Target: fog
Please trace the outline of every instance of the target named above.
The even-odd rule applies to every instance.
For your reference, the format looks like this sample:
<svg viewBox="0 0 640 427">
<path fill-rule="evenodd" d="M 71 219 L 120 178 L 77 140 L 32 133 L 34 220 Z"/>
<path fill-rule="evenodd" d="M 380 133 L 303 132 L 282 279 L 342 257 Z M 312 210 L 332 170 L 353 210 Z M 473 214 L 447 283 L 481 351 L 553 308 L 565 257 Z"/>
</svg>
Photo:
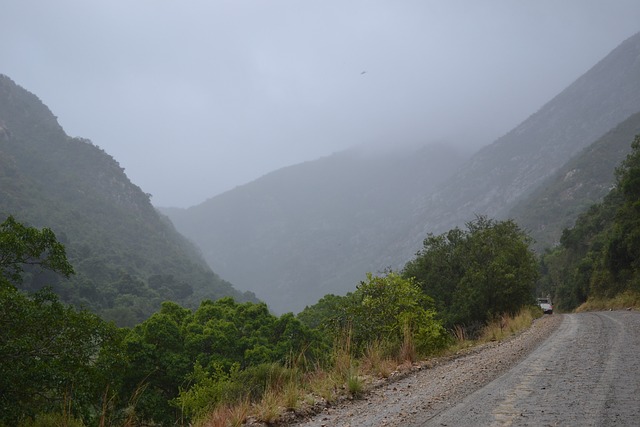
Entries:
<svg viewBox="0 0 640 427">
<path fill-rule="evenodd" d="M 496 139 L 535 111 L 640 28 L 640 2 L 634 0 L 438 1 L 415 0 L 307 1 L 260 0 L 192 1 L 149 0 L 71 1 L 4 0 L 0 14 L 0 71 L 40 97 L 51 109 L 68 134 L 88 138 L 116 158 L 132 181 L 151 194 L 154 205 L 187 207 L 281 167 L 323 156 L 355 145 L 417 143 L 437 140 L 475 149 Z"/>
</svg>

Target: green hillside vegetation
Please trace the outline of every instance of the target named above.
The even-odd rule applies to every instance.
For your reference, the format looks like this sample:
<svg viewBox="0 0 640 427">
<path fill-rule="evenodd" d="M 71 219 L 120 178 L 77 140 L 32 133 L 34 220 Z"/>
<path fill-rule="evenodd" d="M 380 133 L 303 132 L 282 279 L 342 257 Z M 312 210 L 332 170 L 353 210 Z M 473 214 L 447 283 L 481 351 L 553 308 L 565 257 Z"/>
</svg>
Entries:
<svg viewBox="0 0 640 427">
<path fill-rule="evenodd" d="M 415 259 L 407 263 L 403 271 L 403 277 L 414 278 L 425 294 L 432 297 L 446 327 L 451 328 L 457 325 L 465 325 L 471 329 L 504 314 L 514 315 L 524 306 L 531 303 L 538 274 L 537 258 L 530 249 L 532 239 L 512 221 L 497 221 L 480 216 L 476 220 L 468 223 L 466 230 L 455 228 L 441 235 L 430 235 L 425 239 L 423 249 L 417 253 Z"/>
<path fill-rule="evenodd" d="M 445 279 L 435 274 L 419 283 L 411 276 L 390 272 L 380 276 L 368 275 L 355 291 L 343 297 L 328 295 L 296 317 L 290 313 L 276 318 L 263 303 L 239 303 L 230 298 L 203 301 L 196 310 L 171 302 L 163 302 L 160 310 L 133 328 L 119 328 L 90 312 L 63 304 L 48 287 L 32 293 L 17 290 L 22 280 L 39 269 L 48 273 L 47 278 L 73 275 L 74 269 L 52 230 L 26 226 L 10 218 L 0 225 L 0 322 L 0 361 L 0 426 L 69 425 L 73 426 L 170 425 L 204 424 L 222 411 L 227 421 L 232 407 L 236 418 L 243 421 L 250 412 L 267 423 L 276 420 L 282 409 L 298 409 L 305 399 L 332 400 L 345 393 L 355 397 L 363 391 L 363 375 L 388 376 L 393 365 L 441 351 L 454 340 L 444 327 L 435 300 L 423 291 Z M 459 253 L 462 264 L 471 266 L 469 277 L 490 277 L 502 286 L 517 289 L 511 281 L 514 271 L 525 271 L 529 257 L 504 259 L 506 252 L 527 243 L 513 224 L 481 219 L 468 226 L 466 254 Z M 485 289 L 485 281 L 477 288 L 463 277 L 458 284 L 477 297 L 468 301 L 465 320 L 476 324 L 507 313 L 515 313 L 533 300 L 527 281 L 514 294 L 530 292 L 526 298 L 511 298 L 508 304 L 471 306 L 485 295 L 491 298 L 502 295 Z"/>
<path fill-rule="evenodd" d="M 21 286 L 25 290 L 35 291 L 45 284 L 51 285 L 62 301 L 90 309 L 107 319 L 113 319 L 121 325 L 133 325 L 153 314 L 164 300 L 174 300 L 194 309 L 203 298 L 214 299 L 229 296 L 246 301 L 257 301 L 253 295 L 240 293 L 210 270 L 197 249 L 177 232 L 170 223 L 153 208 L 146 193 L 130 182 L 120 165 L 110 156 L 87 140 L 68 137 L 49 110 L 37 97 L 21 88 L 7 77 L 0 75 L 0 221 L 12 215 L 19 221 L 33 226 L 51 228 L 67 248 L 67 255 L 77 274 L 70 279 L 27 271 Z"/>
<path fill-rule="evenodd" d="M 640 293 L 640 137 L 636 136 L 631 146 L 632 151 L 616 170 L 615 186 L 603 200 L 578 217 L 575 226 L 564 231 L 558 247 L 545 254 L 542 260 L 542 277 L 539 286 L 540 292 L 553 295 L 558 309 L 571 310 L 590 300 L 609 299 L 626 292 L 634 294 Z"/>
<path fill-rule="evenodd" d="M 640 113 L 636 113 L 608 132 L 568 162 L 529 196 L 516 205 L 510 212 L 510 216 L 522 227 L 530 232 L 535 241 L 534 246 L 539 253 L 558 244 L 563 230 L 573 226 L 577 217 L 595 203 L 601 202 L 615 184 L 614 170 L 632 149 L 629 143 L 640 131 Z"/>
</svg>

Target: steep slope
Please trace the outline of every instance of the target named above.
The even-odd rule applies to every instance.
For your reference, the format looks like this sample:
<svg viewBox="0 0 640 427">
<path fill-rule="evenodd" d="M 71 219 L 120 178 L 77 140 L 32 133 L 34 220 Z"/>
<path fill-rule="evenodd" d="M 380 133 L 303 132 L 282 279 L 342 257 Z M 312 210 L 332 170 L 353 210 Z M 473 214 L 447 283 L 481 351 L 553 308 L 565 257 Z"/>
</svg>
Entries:
<svg viewBox="0 0 640 427">
<path fill-rule="evenodd" d="M 540 251 L 559 243 L 563 229 L 572 227 L 579 214 L 585 211 L 592 205 L 601 201 L 609 192 L 615 182 L 614 171 L 631 151 L 631 144 L 635 136 L 640 134 L 640 113 L 636 113 L 607 133 L 577 155 L 563 166 L 530 195 L 520 201 L 510 210 L 509 217 L 513 218 L 523 227 L 529 231 L 536 241 L 536 248 Z"/>
<path fill-rule="evenodd" d="M 349 165 L 342 174 L 330 171 L 329 163 L 337 163 L 344 157 L 336 156 L 283 170 L 185 211 L 169 213 L 178 229 L 199 245 L 213 268 L 242 288 L 253 290 L 279 311 L 297 310 L 329 292 L 344 293 L 354 287 L 367 271 L 378 271 L 387 267 L 399 268 L 416 253 L 428 232 L 440 233 L 471 220 L 477 213 L 497 218 L 506 217 L 517 202 L 530 194 L 576 154 L 631 115 L 640 111 L 640 32 L 626 40 L 586 73 L 517 127 L 480 151 L 462 166 L 451 166 L 436 156 L 409 155 L 403 158 Z M 430 177 L 423 174 L 432 171 L 439 171 Z"/>
<path fill-rule="evenodd" d="M 68 256 L 78 274 L 69 281 L 58 282 L 56 278 L 44 274 L 29 274 L 24 283 L 25 289 L 35 289 L 50 283 L 65 301 L 90 308 L 120 324 L 133 324 L 157 310 L 161 301 L 170 299 L 193 306 L 202 298 L 217 298 L 228 295 L 241 299 L 252 298 L 252 295 L 242 295 L 212 272 L 194 246 L 176 232 L 168 220 L 159 215 L 150 203 L 148 195 L 129 181 L 123 170 L 113 158 L 87 140 L 68 137 L 48 108 L 34 95 L 19 87 L 8 77 L 0 75 L 0 221 L 12 214 L 18 220 L 34 226 L 51 228 L 67 247 Z"/>
<path fill-rule="evenodd" d="M 439 233 L 470 220 L 477 214 L 498 218 L 506 216 L 515 203 L 532 191 L 573 156 L 626 118 L 640 110 L 640 32 L 626 40 L 587 72 L 521 124 L 492 144 L 482 149 L 462 168 L 462 172 L 456 175 L 433 195 L 426 194 L 413 208 L 416 219 L 413 224 L 398 240 L 392 251 L 381 262 L 396 260 L 402 262 L 402 258 L 398 259 L 398 253 L 406 260 L 421 246 L 421 241 L 428 232 Z"/>
<path fill-rule="evenodd" d="M 452 150 L 436 145 L 420 148 L 399 148 L 374 151 L 355 149 L 279 170 L 186 210 L 165 210 L 180 232 L 198 244 L 213 269 L 242 289 L 251 290 L 278 312 L 297 311 L 328 293 L 343 293 L 354 288 L 368 271 L 376 271 L 384 267 L 372 263 L 399 231 L 407 216 L 406 207 L 416 195 L 431 191 L 460 165 L 464 158 Z"/>
</svg>

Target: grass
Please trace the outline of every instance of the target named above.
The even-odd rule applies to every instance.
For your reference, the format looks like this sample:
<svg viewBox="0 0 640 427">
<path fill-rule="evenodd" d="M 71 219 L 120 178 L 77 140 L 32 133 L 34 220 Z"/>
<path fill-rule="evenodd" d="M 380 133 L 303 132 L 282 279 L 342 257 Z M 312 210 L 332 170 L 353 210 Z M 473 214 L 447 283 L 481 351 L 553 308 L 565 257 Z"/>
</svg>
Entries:
<svg viewBox="0 0 640 427">
<path fill-rule="evenodd" d="M 286 411 L 305 411 L 319 403 L 323 406 L 344 398 L 357 398 L 366 393 L 375 380 L 389 378 L 394 371 L 412 365 L 407 363 L 417 359 L 413 343 L 410 339 L 405 339 L 396 349 L 391 349 L 382 342 L 374 342 L 369 344 L 361 358 L 356 359 L 351 354 L 349 333 L 344 340 L 334 346 L 333 363 L 329 368 L 323 369 L 319 367 L 304 374 L 294 369 L 280 371 L 272 367 L 268 376 L 268 387 L 261 397 L 252 404 L 246 399 L 234 404 L 230 403 L 217 407 L 194 426 L 199 427 L 238 426 L 250 418 L 268 424 L 276 423 Z M 502 340 L 531 326 L 534 319 L 543 315 L 537 307 L 524 308 L 517 316 L 503 316 L 486 325 L 482 330 L 478 339 L 470 341 L 463 327 L 457 327 L 452 330 L 453 343 L 443 354 L 453 354 L 464 348 L 491 341 Z"/>
<path fill-rule="evenodd" d="M 537 307 L 525 307 L 518 314 L 512 317 L 504 315 L 488 323 L 482 330 L 478 341 L 480 342 L 499 341 L 528 328 L 532 325 L 534 319 L 540 317 L 542 314 Z"/>
<path fill-rule="evenodd" d="M 218 406 L 204 417 L 193 424 L 194 427 L 241 427 L 249 415 L 251 407 L 250 403 L 246 398 L 233 404 L 226 404 Z"/>
<path fill-rule="evenodd" d="M 255 414 L 258 419 L 268 424 L 275 422 L 282 412 L 284 407 L 281 405 L 282 399 L 282 394 L 272 389 L 266 391 L 259 402 L 255 406 Z"/>
<path fill-rule="evenodd" d="M 632 291 L 626 291 L 620 294 L 619 294 L 612 298 L 591 298 L 576 309 L 576 312 L 598 311 L 609 310 L 631 309 L 640 310 L 640 293 Z"/>
<path fill-rule="evenodd" d="M 387 355 L 387 353 L 384 349 L 384 347 L 380 341 L 374 341 L 368 345 L 360 364 L 363 371 L 372 375 L 382 378 L 388 378 L 397 366 L 397 361 Z"/>
<path fill-rule="evenodd" d="M 359 377 L 357 372 L 352 372 L 347 380 L 347 389 L 351 397 L 356 398 L 361 396 L 364 391 L 364 384 L 363 380 Z"/>
</svg>

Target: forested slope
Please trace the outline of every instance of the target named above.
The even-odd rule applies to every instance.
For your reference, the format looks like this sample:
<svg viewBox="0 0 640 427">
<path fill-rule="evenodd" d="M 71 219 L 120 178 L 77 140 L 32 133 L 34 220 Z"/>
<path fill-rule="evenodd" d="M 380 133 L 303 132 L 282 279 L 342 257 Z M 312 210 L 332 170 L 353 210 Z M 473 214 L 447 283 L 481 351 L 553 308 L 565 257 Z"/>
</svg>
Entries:
<svg viewBox="0 0 640 427">
<path fill-rule="evenodd" d="M 576 220 L 575 226 L 563 232 L 559 246 L 542 258 L 542 268 L 543 276 L 539 286 L 540 291 L 549 293 L 553 295 L 559 308 L 566 310 L 573 309 L 590 299 L 604 299 L 613 298 L 627 292 L 636 297 L 640 294 L 640 135 L 634 138 L 631 152 L 616 171 L 615 187 L 609 192 L 602 202 L 592 206 Z"/>
<path fill-rule="evenodd" d="M 601 202 L 615 184 L 615 169 L 631 151 L 630 141 L 640 133 L 640 113 L 636 113 L 610 131 L 579 153 L 549 178 L 529 196 L 515 205 L 508 215 L 513 218 L 525 229 L 530 232 L 535 241 L 535 246 L 539 252 L 558 244 L 563 230 L 573 226 L 577 217 L 592 205 Z"/>
<path fill-rule="evenodd" d="M 54 115 L 36 96 L 21 88 L 6 76 L 0 75 L 0 215 L 3 219 L 12 214 L 18 220 L 34 226 L 51 228 L 66 246 L 69 259 L 78 274 L 66 282 L 42 273 L 26 275 L 23 286 L 30 291 L 51 283 L 63 301 L 90 308 L 107 318 L 116 320 L 121 324 L 134 324 L 156 311 L 163 300 L 172 300 L 195 307 L 201 299 L 232 296 L 240 300 L 254 299 L 251 295 L 243 295 L 212 272 L 195 247 L 175 231 L 172 225 L 155 210 L 146 194 L 129 180 L 117 161 L 87 140 L 67 136 Z"/>
</svg>

